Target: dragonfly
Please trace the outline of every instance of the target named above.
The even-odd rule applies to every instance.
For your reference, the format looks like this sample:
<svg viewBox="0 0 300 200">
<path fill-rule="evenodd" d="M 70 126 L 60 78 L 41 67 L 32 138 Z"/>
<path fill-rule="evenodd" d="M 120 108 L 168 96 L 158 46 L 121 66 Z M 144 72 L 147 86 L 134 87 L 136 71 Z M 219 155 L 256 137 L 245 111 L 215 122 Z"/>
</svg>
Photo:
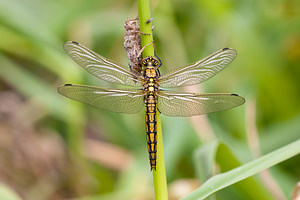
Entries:
<svg viewBox="0 0 300 200">
<path fill-rule="evenodd" d="M 60 94 L 73 100 L 88 104 L 108 111 L 131 114 L 139 112 L 145 106 L 146 136 L 151 170 L 156 170 L 157 142 L 157 110 L 162 114 L 173 117 L 188 117 L 226 110 L 242 105 L 245 101 L 244 97 L 231 93 L 193 93 L 179 92 L 163 89 L 170 88 L 194 85 L 206 81 L 221 71 L 233 61 L 237 54 L 235 50 L 231 48 L 224 48 L 200 60 L 188 65 L 172 70 L 165 74 L 161 75 L 159 69 L 162 64 L 161 60 L 157 57 L 147 57 L 141 60 L 142 73 L 135 73 L 127 66 L 119 64 L 98 54 L 74 41 L 69 41 L 64 44 L 64 49 L 71 58 L 89 73 L 100 79 L 117 84 L 129 86 L 136 88 L 120 89 L 115 89 L 92 86 L 73 84 L 65 84 L 57 89 Z"/>
</svg>

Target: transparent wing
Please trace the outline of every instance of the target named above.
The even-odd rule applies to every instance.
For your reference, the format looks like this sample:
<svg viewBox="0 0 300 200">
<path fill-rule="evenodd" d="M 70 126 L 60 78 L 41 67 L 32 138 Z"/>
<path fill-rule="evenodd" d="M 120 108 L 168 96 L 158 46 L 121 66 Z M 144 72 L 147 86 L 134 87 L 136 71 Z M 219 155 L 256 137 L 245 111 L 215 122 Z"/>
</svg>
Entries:
<svg viewBox="0 0 300 200">
<path fill-rule="evenodd" d="M 227 48 L 226 48 L 214 53 L 207 57 L 201 60 L 186 66 L 173 70 L 166 74 L 161 76 L 159 83 L 161 87 L 166 87 L 166 88 L 170 87 L 185 86 L 198 84 L 202 82 L 207 80 L 215 75 L 222 70 L 232 62 L 236 56 L 237 52 L 233 49 Z"/>
<path fill-rule="evenodd" d="M 119 84 L 127 85 L 132 86 L 141 86 L 141 80 L 130 72 L 129 67 L 124 66 L 116 63 L 104 57 L 73 41 L 69 41 L 64 44 L 64 48 L 70 57 L 87 71 L 93 75 L 103 80 Z"/>
<path fill-rule="evenodd" d="M 144 104 L 143 91 L 141 90 L 128 89 L 124 90 L 114 89 L 110 89 L 90 86 L 80 85 L 67 84 L 58 88 L 58 92 L 63 95 L 73 100 L 88 104 L 102 109 L 114 112 L 129 113 L 134 113 L 138 112 L 143 108 Z"/>
<path fill-rule="evenodd" d="M 158 98 L 158 108 L 161 113 L 168 116 L 188 117 L 198 115 L 214 112 L 221 111 L 233 108 L 243 104 L 246 100 L 244 98 L 235 94 L 225 94 L 219 93 L 213 94 L 204 94 L 184 93 L 180 92 L 180 93 L 168 91 L 159 91 Z"/>
</svg>

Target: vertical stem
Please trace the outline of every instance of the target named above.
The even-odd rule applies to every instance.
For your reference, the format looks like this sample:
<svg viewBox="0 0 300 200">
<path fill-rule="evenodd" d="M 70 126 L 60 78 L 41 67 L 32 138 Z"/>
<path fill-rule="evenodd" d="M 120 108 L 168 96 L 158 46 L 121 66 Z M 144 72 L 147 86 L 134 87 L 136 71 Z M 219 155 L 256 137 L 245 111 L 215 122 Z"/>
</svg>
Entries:
<svg viewBox="0 0 300 200">
<path fill-rule="evenodd" d="M 167 200 L 168 198 L 167 183 L 166 176 L 165 163 L 164 158 L 163 143 L 161 126 L 160 113 L 158 112 L 156 112 L 157 116 L 157 165 L 156 170 L 153 171 L 153 175 L 155 194 L 155 199 L 158 200 Z"/>
<path fill-rule="evenodd" d="M 157 119 L 157 161 L 156 170 L 153 170 L 153 175 L 155 194 L 155 200 L 167 200 L 168 198 L 167 186 L 165 166 L 163 147 L 162 133 L 161 126 L 160 113 L 156 111 Z M 138 12 L 140 23 L 140 31 L 148 35 L 141 34 L 141 43 L 142 47 L 152 42 L 153 41 L 152 28 L 151 23 L 145 23 L 151 18 L 150 11 L 150 7 L 149 0 L 138 0 Z M 149 44 L 142 53 L 142 57 L 154 56 L 154 51 L 153 44 Z"/>
<path fill-rule="evenodd" d="M 152 42 L 153 40 L 152 30 L 151 23 L 147 23 L 151 16 L 150 15 L 150 11 L 149 0 L 138 0 L 138 12 L 140 24 L 140 31 L 144 33 L 149 35 L 147 35 L 141 34 L 141 45 L 142 47 Z M 153 44 L 149 44 L 142 53 L 142 57 L 154 56 L 154 53 Z"/>
</svg>

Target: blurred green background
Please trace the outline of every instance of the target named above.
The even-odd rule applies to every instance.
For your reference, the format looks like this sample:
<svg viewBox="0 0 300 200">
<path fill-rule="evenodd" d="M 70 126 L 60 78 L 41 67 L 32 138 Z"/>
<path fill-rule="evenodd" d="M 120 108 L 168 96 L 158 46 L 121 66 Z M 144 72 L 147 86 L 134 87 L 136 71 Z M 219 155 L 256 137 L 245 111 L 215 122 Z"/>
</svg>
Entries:
<svg viewBox="0 0 300 200">
<path fill-rule="evenodd" d="M 69 40 L 77 41 L 104 56 L 126 65 L 129 61 L 123 48 L 124 22 L 127 18 L 135 18 L 137 14 L 136 1 L 130 0 L 0 0 L 0 181 L 10 187 L 26 200 L 45 199 L 154 199 L 154 192 L 146 145 L 144 113 L 129 115 L 108 112 L 75 102 L 59 95 L 56 91 L 58 86 L 65 83 L 87 84 L 108 87 L 116 87 L 93 77 L 82 69 L 67 56 L 62 47 L 63 43 Z M 292 0 L 260 1 L 212 0 L 152 0 L 151 4 L 156 52 L 163 61 L 162 73 L 174 68 L 200 59 L 224 47 L 231 47 L 237 50 L 238 56 L 228 68 L 210 80 L 198 86 L 185 89 L 186 91 L 203 92 L 231 92 L 246 97 L 246 104 L 232 110 L 191 118 L 173 118 L 162 116 L 162 123 L 165 153 L 170 199 L 177 199 L 201 184 L 195 169 L 194 151 L 213 140 L 218 140 L 225 144 L 240 163 L 245 163 L 300 138 L 300 1 Z M 296 156 L 255 177 L 255 181 L 261 185 L 261 189 L 269 194 L 270 199 L 290 199 L 295 185 L 300 178 L 300 156 Z M 234 185 L 215 194 L 216 199 L 254 199 L 249 193 L 255 194 L 256 190 L 246 192 L 248 187 L 245 182 L 244 189 Z M 217 173 L 227 168 L 220 163 L 214 167 Z"/>
</svg>

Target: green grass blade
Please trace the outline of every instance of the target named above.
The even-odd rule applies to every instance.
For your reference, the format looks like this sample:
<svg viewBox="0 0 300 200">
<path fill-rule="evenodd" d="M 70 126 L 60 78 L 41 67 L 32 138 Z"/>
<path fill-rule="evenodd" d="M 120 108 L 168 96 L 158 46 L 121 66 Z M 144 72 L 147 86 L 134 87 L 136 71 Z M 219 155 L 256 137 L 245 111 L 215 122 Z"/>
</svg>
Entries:
<svg viewBox="0 0 300 200">
<path fill-rule="evenodd" d="M 183 200 L 195 200 L 195 199 L 199 200 L 204 199 L 210 195 L 222 189 L 235 183 L 251 176 L 263 170 L 273 166 L 296 155 L 300 153 L 300 139 L 283 147 L 270 153 L 265 155 L 260 158 L 250 162 L 242 166 L 236 168 L 225 173 L 220 174 L 215 176 L 211 178 L 206 182 L 199 188 L 193 192 L 182 199 Z"/>
</svg>

